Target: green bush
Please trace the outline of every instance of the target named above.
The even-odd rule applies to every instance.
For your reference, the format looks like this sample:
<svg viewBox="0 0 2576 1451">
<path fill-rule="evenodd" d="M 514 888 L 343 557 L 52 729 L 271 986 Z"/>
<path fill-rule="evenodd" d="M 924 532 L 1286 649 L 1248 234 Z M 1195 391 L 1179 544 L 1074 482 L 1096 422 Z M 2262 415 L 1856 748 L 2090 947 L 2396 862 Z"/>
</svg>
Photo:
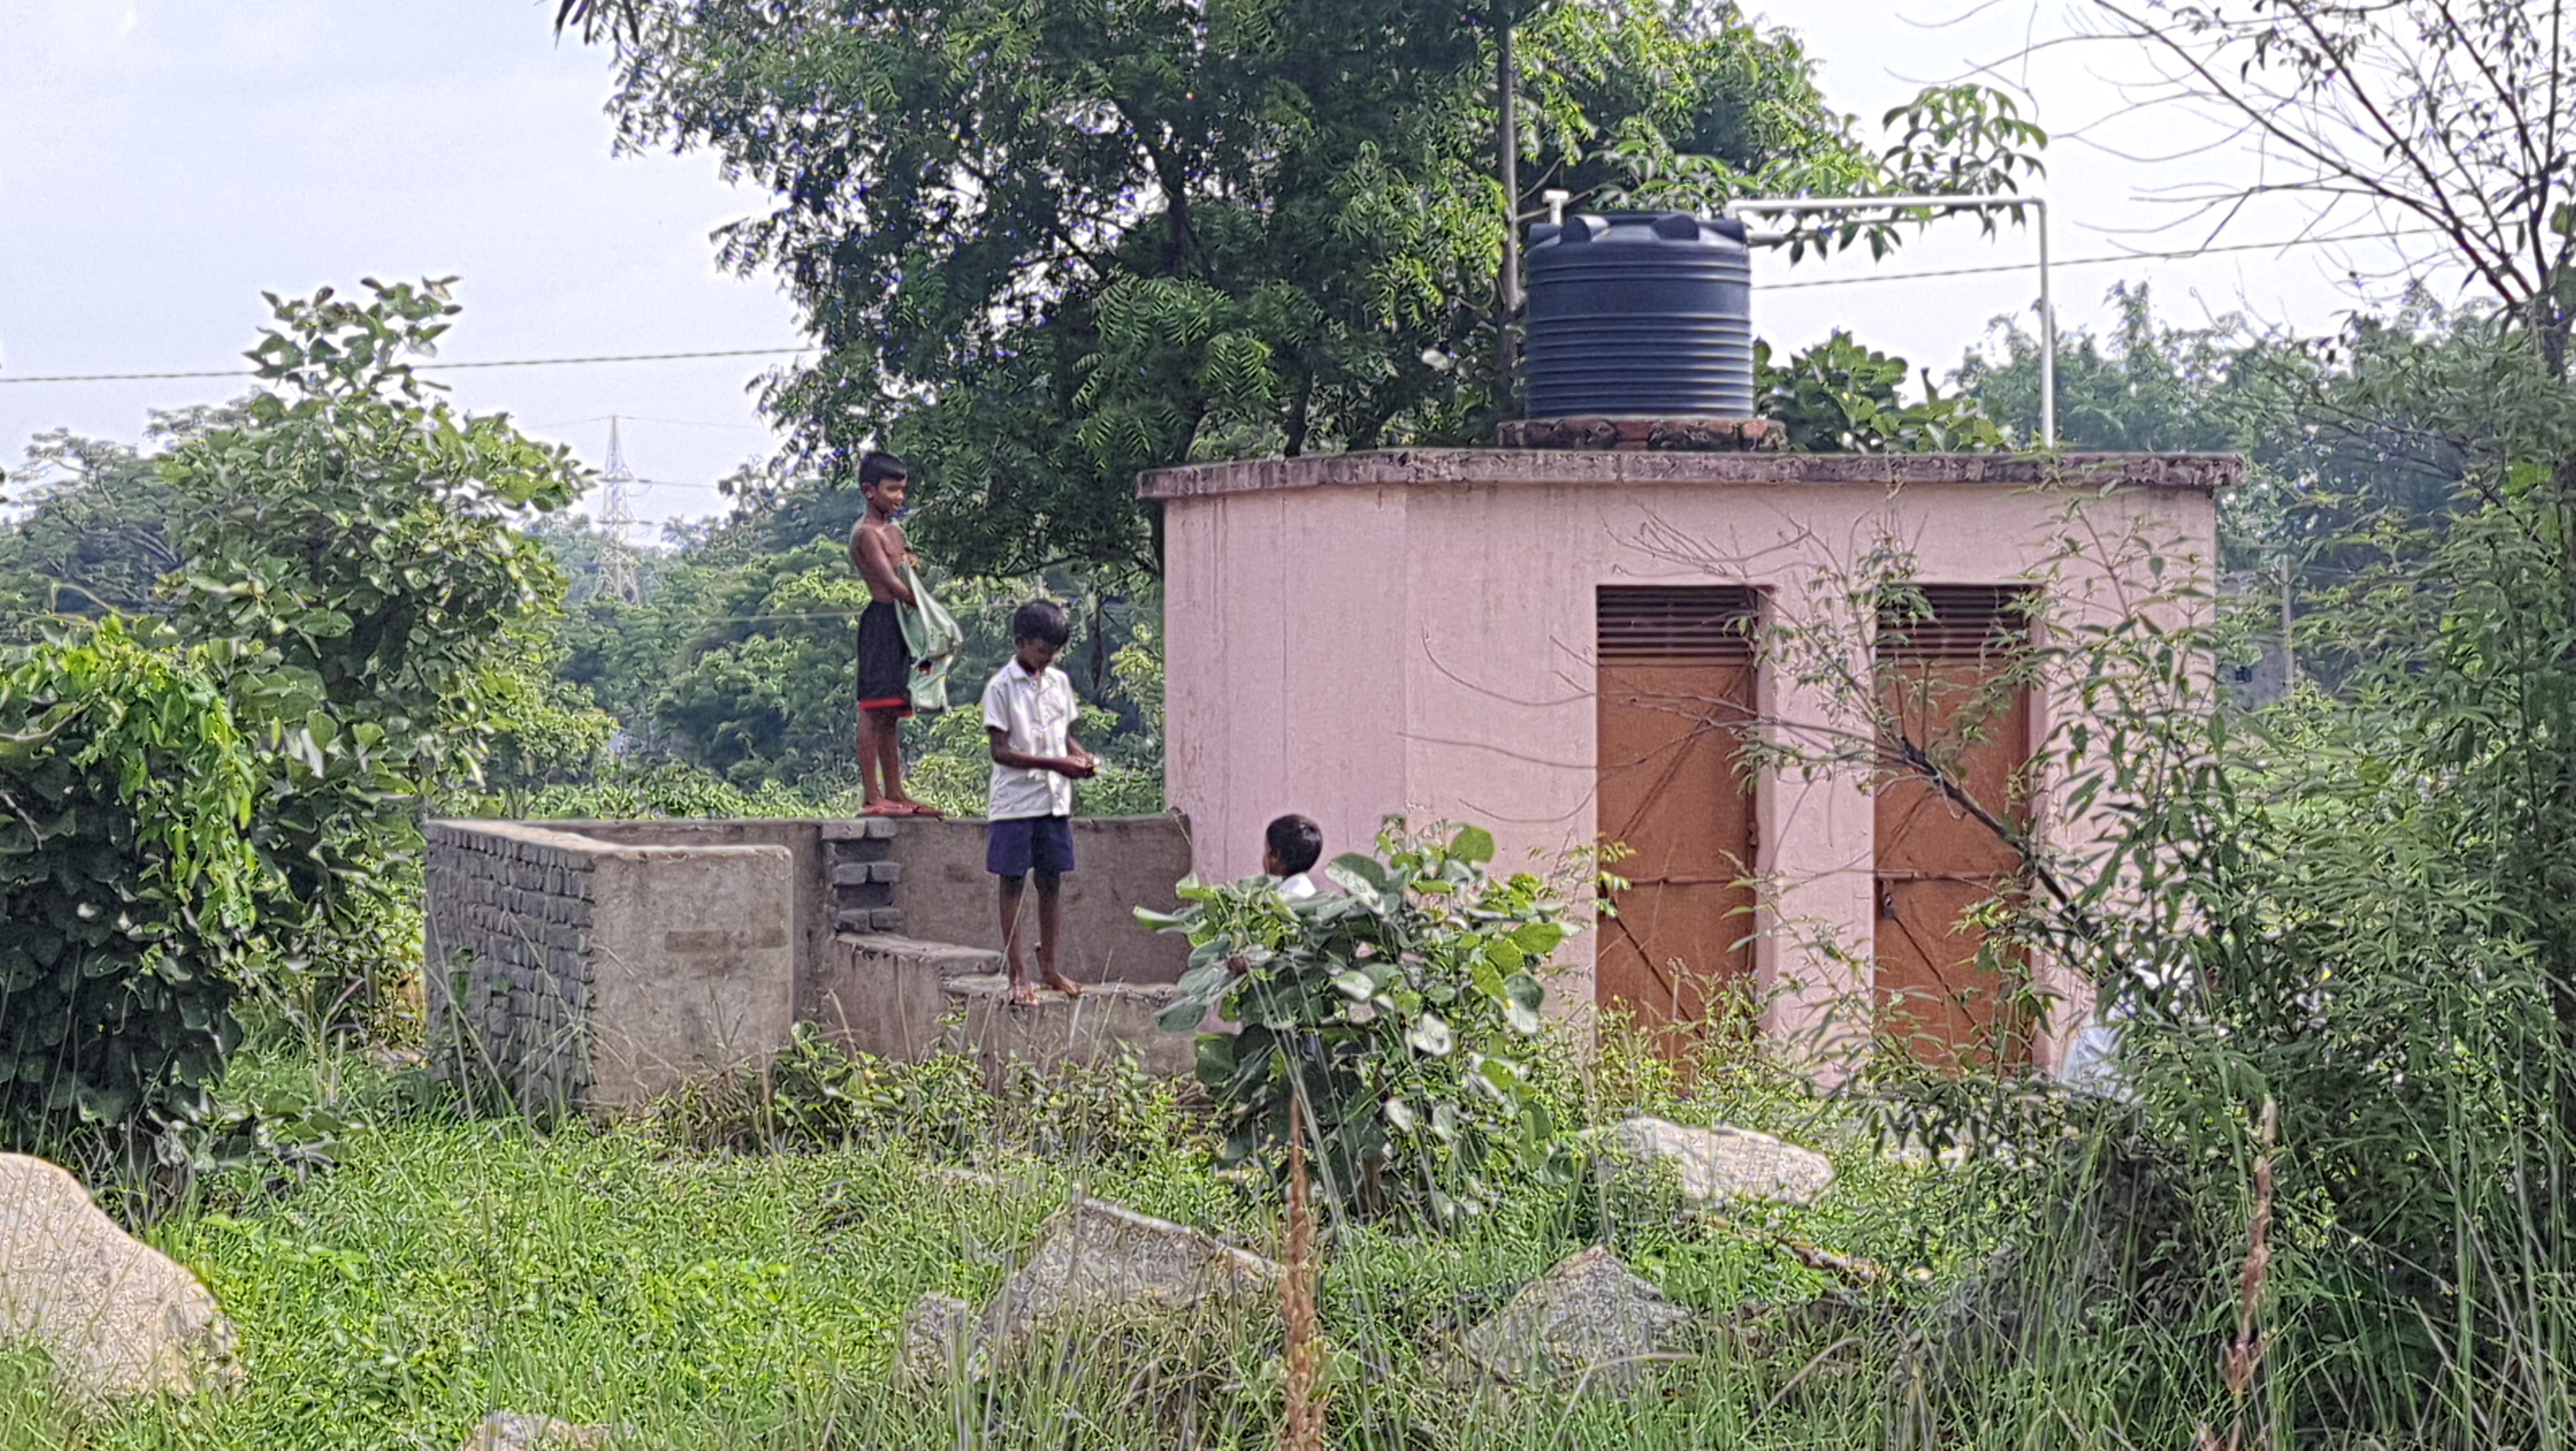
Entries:
<svg viewBox="0 0 2576 1451">
<path fill-rule="evenodd" d="M 1180 1001 L 1163 1016 L 1165 1029 L 1191 1031 L 1212 1006 L 1241 1030 L 1198 1038 L 1199 1075 L 1218 1101 L 1229 1163 L 1259 1158 L 1280 1169 L 1295 1115 L 1314 1156 L 1322 1196 L 1350 1210 L 1449 1219 L 1490 1207 L 1493 1171 L 1507 1163 L 1561 1177 L 1572 1165 L 1554 1114 L 1518 1061 L 1541 1032 L 1539 970 L 1571 930 L 1551 886 L 1532 874 L 1490 875 L 1495 840 L 1480 827 L 1417 836 L 1392 819 L 1380 837 L 1380 857 L 1344 855 L 1328 871 L 1340 891 L 1290 903 L 1264 878 L 1221 887 L 1185 881 L 1177 915 L 1138 910 L 1139 919 L 1188 936 L 1194 946 Z"/>
<path fill-rule="evenodd" d="M 252 757 L 200 652 L 148 649 L 113 618 L 90 631 L 33 646 L 0 670 L 0 995 L 0 1141 L 31 1148 L 194 1113 L 237 1036 L 229 959 L 251 926 L 261 867 L 245 836 L 256 788 Z"/>
<path fill-rule="evenodd" d="M 1982 414 L 1973 396 L 1942 396 L 1925 373 L 1925 400 L 1907 404 L 1899 394 L 1908 372 L 1906 359 L 1870 349 L 1838 330 L 1828 338 L 1775 367 L 1767 343 L 1756 342 L 1757 413 L 1784 426 L 1790 449 L 1802 452 L 1910 453 L 1996 449 L 2005 442 L 1998 427 Z"/>
<path fill-rule="evenodd" d="M 433 353 L 456 312 L 445 283 L 369 284 L 368 301 L 339 300 L 327 287 L 307 299 L 270 299 L 277 321 L 250 353 L 262 387 L 226 425 L 183 441 L 159 461 L 178 508 L 170 530 L 183 566 L 164 582 L 181 636 L 216 651 L 231 707 L 263 752 L 262 804 L 253 839 L 276 886 L 263 897 L 264 933 L 272 940 L 263 981 L 327 1026 L 343 1014 L 371 1012 L 386 974 L 379 929 L 389 904 L 417 881 L 416 799 L 441 785 L 473 781 L 494 731 L 526 719 L 528 629 L 553 617 L 565 583 L 546 553 L 517 527 L 575 498 L 582 473 L 564 448 L 528 440 L 503 416 L 467 416 L 437 397 L 408 359 Z"/>
</svg>

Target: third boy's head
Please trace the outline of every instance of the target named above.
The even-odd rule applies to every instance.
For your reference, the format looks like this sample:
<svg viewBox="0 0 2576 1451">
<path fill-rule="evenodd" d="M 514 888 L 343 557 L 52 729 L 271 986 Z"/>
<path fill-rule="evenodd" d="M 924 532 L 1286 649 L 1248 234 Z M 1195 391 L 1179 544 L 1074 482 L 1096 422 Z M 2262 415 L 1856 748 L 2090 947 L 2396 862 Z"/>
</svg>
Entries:
<svg viewBox="0 0 2576 1451">
<path fill-rule="evenodd" d="M 1265 873 L 1271 876 L 1285 878 L 1310 871 L 1321 857 L 1322 835 L 1318 825 L 1304 815 L 1290 814 L 1270 822 L 1265 834 Z"/>
<path fill-rule="evenodd" d="M 908 469 L 898 457 L 879 451 L 871 451 L 862 458 L 859 476 L 863 496 L 877 509 L 890 516 L 903 509 L 908 488 Z"/>
<path fill-rule="evenodd" d="M 1065 611 L 1051 601 L 1037 600 L 1020 605 L 1013 617 L 1013 631 L 1018 663 L 1031 674 L 1042 672 L 1054 663 L 1069 641 L 1070 627 Z"/>
</svg>

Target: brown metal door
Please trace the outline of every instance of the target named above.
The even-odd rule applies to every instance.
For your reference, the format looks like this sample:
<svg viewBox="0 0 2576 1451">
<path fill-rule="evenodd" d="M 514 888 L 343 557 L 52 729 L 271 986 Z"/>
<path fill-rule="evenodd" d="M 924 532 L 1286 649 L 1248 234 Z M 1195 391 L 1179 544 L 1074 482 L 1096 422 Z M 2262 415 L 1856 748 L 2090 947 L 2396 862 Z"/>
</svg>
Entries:
<svg viewBox="0 0 2576 1451">
<path fill-rule="evenodd" d="M 2023 967 L 2016 949 L 2001 944 L 1989 955 L 1989 932 L 1973 920 L 1979 906 L 2014 893 L 2021 875 L 2018 854 L 1980 814 L 2020 831 L 2029 820 L 2030 694 L 2009 674 L 2022 634 L 2023 609 L 2010 589 L 1927 587 L 1931 619 L 1910 607 L 1899 617 L 1882 619 L 1876 673 L 1888 760 L 1875 789 L 1876 890 L 1875 989 L 1880 1030 L 1926 1062 L 2012 1067 L 2028 1061 L 2028 1025 L 2014 1008 Z M 1932 779 L 1936 774 L 1956 787 L 1956 796 Z"/>
<path fill-rule="evenodd" d="M 1749 974 L 1752 919 L 1753 804 L 1743 772 L 1741 732 L 1752 722 L 1756 701 L 1754 660 L 1746 631 L 1756 603 L 1749 589 L 1707 587 L 1602 587 L 1598 595 L 1597 798 L 1599 840 L 1631 853 L 1609 868 L 1630 884 L 1613 895 L 1596 952 L 1596 1000 L 1628 1011 L 1670 1057 L 1687 1057 L 1725 988 Z"/>
</svg>

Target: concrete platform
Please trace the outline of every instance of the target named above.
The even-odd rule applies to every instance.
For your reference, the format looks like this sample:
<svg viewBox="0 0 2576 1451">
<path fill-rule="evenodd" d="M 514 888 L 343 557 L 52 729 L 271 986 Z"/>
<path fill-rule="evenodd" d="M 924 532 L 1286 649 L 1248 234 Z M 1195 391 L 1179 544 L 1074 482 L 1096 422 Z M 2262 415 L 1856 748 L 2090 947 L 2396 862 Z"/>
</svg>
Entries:
<svg viewBox="0 0 2576 1451">
<path fill-rule="evenodd" d="M 951 981 L 990 977 L 1000 981 L 1006 965 L 1000 952 L 950 943 L 929 942 L 891 934 L 843 932 L 828 942 L 810 984 L 807 1018 L 823 1028 L 828 1039 L 845 1050 L 907 1060 L 923 1057 L 946 1045 L 941 1019 L 952 1009 L 946 990 Z"/>
<path fill-rule="evenodd" d="M 945 997 L 957 1014 L 950 1022 L 947 1041 L 954 1048 L 976 1054 L 988 1078 L 998 1080 L 1010 1061 L 1024 1062 L 1043 1070 L 1074 1064 L 1087 1066 L 1113 1062 L 1131 1048 L 1142 1071 L 1157 1077 L 1185 1076 L 1195 1070 L 1195 1035 L 1163 1031 L 1156 1021 L 1181 996 L 1172 984 L 1106 983 L 1087 985 L 1078 999 L 1043 990 L 1036 1005 L 1011 1004 L 1007 976 L 996 974 L 950 978 L 944 986 Z"/>
</svg>

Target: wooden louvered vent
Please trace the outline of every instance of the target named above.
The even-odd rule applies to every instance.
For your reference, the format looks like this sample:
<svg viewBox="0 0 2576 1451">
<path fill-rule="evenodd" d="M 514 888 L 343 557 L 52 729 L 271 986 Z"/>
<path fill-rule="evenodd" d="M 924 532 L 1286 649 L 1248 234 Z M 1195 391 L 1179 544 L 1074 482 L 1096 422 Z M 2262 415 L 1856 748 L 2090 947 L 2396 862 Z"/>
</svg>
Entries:
<svg viewBox="0 0 2576 1451">
<path fill-rule="evenodd" d="M 1882 658 L 1940 660 L 1976 659 L 2017 650 L 2029 643 L 2030 591 L 2023 586 L 1922 585 L 1881 607 L 1878 625 L 1877 652 Z"/>
<path fill-rule="evenodd" d="M 1758 594 L 1753 588 L 1738 586 L 1601 586 L 1597 595 L 1597 659 L 1603 665 L 1730 663 L 1748 660 L 1752 653 L 1751 631 L 1758 614 Z"/>
</svg>

